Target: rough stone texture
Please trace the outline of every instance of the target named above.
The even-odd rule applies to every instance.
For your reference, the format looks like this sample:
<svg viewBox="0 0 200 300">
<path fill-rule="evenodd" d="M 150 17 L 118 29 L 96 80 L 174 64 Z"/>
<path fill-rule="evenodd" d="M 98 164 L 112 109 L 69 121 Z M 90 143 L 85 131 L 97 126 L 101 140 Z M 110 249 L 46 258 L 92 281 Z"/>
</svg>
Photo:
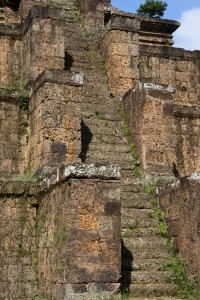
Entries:
<svg viewBox="0 0 200 300">
<path fill-rule="evenodd" d="M 38 297 L 58 299 L 87 299 L 95 299 L 100 294 L 108 295 L 118 293 L 119 289 L 120 265 L 120 229 L 121 225 L 120 218 L 120 189 L 116 180 L 110 180 L 103 176 L 120 176 L 105 170 L 106 166 L 78 166 L 70 166 L 75 171 L 70 173 L 65 169 L 66 177 L 70 180 L 54 187 L 53 181 L 49 186 L 37 184 L 32 185 L 21 182 L 7 183 L 7 185 L 2 182 L 0 191 L 1 195 L 1 264 L 0 295 L 1 299 L 34 299 Z M 75 179 L 79 172 L 84 179 Z M 104 168 L 104 174 L 99 175 L 100 168 Z M 111 166 L 107 166 L 108 170 L 114 168 Z M 91 176 L 91 167 L 93 171 Z M 37 193 L 37 197 L 33 196 Z"/>
<path fill-rule="evenodd" d="M 110 5 L 110 1 L 82 1 L 80 9 L 76 0 L 43 1 L 21 0 L 20 13 L 12 11 L 12 18 L 7 18 L 3 8 L 3 22 L 0 26 L 1 68 L 0 74 L 1 100 L 0 122 L 2 135 L 0 158 L 2 171 L 0 185 L 2 203 L 8 205 L 1 218 L 5 227 L 2 242 L 6 244 L 5 232 L 10 232 L 10 225 L 14 219 L 16 231 L 11 234 L 12 246 L 15 238 L 27 244 L 26 238 L 32 238 L 36 246 L 36 262 L 27 252 L 27 272 L 16 262 L 18 274 L 17 286 L 20 293 L 15 298 L 28 300 L 36 298 L 75 299 L 93 299 L 100 294 L 105 298 L 119 290 L 120 262 L 121 255 L 121 288 L 140 294 L 164 293 L 175 294 L 176 286 L 166 283 L 166 279 L 172 274 L 159 268 L 161 263 L 167 264 L 170 258 L 167 248 L 167 240 L 158 235 L 158 222 L 152 216 L 151 198 L 144 191 L 143 182 L 133 174 L 136 168 L 127 138 L 123 131 L 117 102 L 123 97 L 133 140 L 137 145 L 140 156 L 140 164 L 145 175 L 183 175 L 198 169 L 199 161 L 198 143 L 199 125 L 199 52 L 191 52 L 172 48 L 172 33 L 180 25 L 173 21 L 149 19 L 117 11 Z M 16 289 L 8 280 L 1 282 L 0 293 L 2 300 L 12 300 Z M 9 254 L 3 245 L 3 259 L 7 274 L 12 265 Z M 17 215 L 11 212 L 12 205 L 18 209 Z M 122 219 L 121 234 L 122 240 L 120 246 L 120 218 Z M 34 173 L 38 182 L 24 182 L 33 179 Z M 37 270 L 37 279 L 32 275 L 33 268 Z M 23 232 L 18 229 L 23 218 Z M 32 233 L 25 231 L 29 227 L 33 229 Z M 20 198 L 26 198 L 22 206 Z M 9 156 L 9 166 L 5 164 Z M 15 259 L 15 252 L 10 256 Z"/>
<path fill-rule="evenodd" d="M 1 132 L 0 151 L 0 177 L 6 177 L 10 175 L 14 176 L 19 174 L 24 165 L 23 160 L 24 162 L 25 158 L 22 153 L 22 149 L 27 135 L 27 127 L 28 123 L 27 118 L 27 114 L 20 108 L 20 104 L 22 100 L 19 93 L 16 91 L 7 91 L 0 88 L 0 128 Z"/>
<path fill-rule="evenodd" d="M 127 90 L 131 89 L 139 78 L 138 59 L 139 61 L 139 45 L 138 41 L 139 37 L 137 30 L 139 30 L 139 21 L 134 19 L 132 24 L 134 31 L 129 31 L 111 30 L 108 35 L 106 35 L 103 41 L 103 46 L 102 50 L 106 61 L 107 72 L 109 80 L 109 84 L 112 90 L 115 94 L 123 95 Z"/>
<path fill-rule="evenodd" d="M 141 77 L 140 71 L 141 69 L 140 63 L 141 50 L 139 45 L 160 45 L 164 46 L 173 44 L 172 39 L 172 33 L 178 28 L 180 24 L 174 21 L 162 20 L 153 18 L 139 17 L 137 15 L 120 12 L 113 12 L 111 8 L 106 24 L 106 29 L 102 44 L 102 51 L 106 61 L 106 66 L 109 80 L 109 84 L 114 94 L 121 97 L 125 92 L 135 86 L 135 84 Z M 151 51 L 147 51 L 150 58 L 151 56 Z M 146 68 L 151 72 L 151 71 L 146 64 Z M 158 47 L 162 49 L 165 47 Z"/>
<path fill-rule="evenodd" d="M 198 104 L 199 92 L 199 66 L 198 62 L 200 53 L 197 51 L 192 52 L 181 49 L 166 47 L 156 47 L 141 45 L 140 48 L 141 53 L 140 60 L 140 72 L 142 81 L 147 82 L 152 82 L 164 85 L 172 85 L 176 90 L 174 100 L 180 104 L 194 105 Z M 149 51 L 151 54 L 149 57 Z"/>
<path fill-rule="evenodd" d="M 36 240 L 36 230 L 35 226 L 36 218 L 35 198 L 22 196 L 1 195 L 0 202 L 1 203 L 0 232 L 1 239 L 0 262 L 1 273 L 0 282 L 0 299 L 26 299 L 28 300 L 33 298 L 37 291 L 37 271 L 36 267 L 37 257 L 36 253 L 37 249 Z"/>
<path fill-rule="evenodd" d="M 159 84 L 173 86 L 175 89 L 173 96 L 163 101 L 162 108 L 163 113 L 162 117 L 164 121 L 167 117 L 171 126 L 171 133 L 174 132 L 176 136 L 170 134 L 168 138 L 164 134 L 165 144 L 170 143 L 172 148 L 174 146 L 174 158 L 168 160 L 172 169 L 172 161 L 174 161 L 181 176 L 188 175 L 199 169 L 199 141 L 198 137 L 199 127 L 199 119 L 196 113 L 199 108 L 199 101 L 198 101 L 200 93 L 199 84 L 199 66 L 198 62 L 199 52 L 195 52 L 183 51 L 183 49 L 176 49 L 162 48 L 162 50 L 157 47 L 151 47 L 141 46 L 141 52 L 140 69 L 142 81 L 155 82 Z M 150 58 L 148 53 L 146 52 L 153 51 Z"/>
<path fill-rule="evenodd" d="M 56 19 L 51 18 L 51 13 L 53 9 L 43 8 L 43 15 L 40 8 L 35 7 L 32 12 L 29 16 L 29 22 L 26 27 L 24 26 L 23 51 L 23 68 L 24 72 L 23 77 L 32 80 L 36 79 L 38 75 L 42 73 L 46 69 L 64 69 L 64 40 L 63 25 L 63 21 L 56 18 L 60 17 L 61 11 L 62 10 L 58 10 L 59 17 L 57 16 L 55 8 L 55 15 Z"/>
<path fill-rule="evenodd" d="M 200 285 L 199 277 L 200 273 L 199 255 L 200 243 L 200 201 L 198 196 L 200 187 L 199 183 L 200 175 L 199 173 L 195 173 L 188 177 L 182 178 L 176 182 L 168 184 L 164 186 L 159 189 L 159 203 L 165 214 L 166 220 L 169 226 L 170 232 L 173 238 L 174 242 L 175 248 L 179 253 L 185 263 L 191 277 L 195 277 Z"/>
<path fill-rule="evenodd" d="M 49 7 L 58 8 L 56 7 L 61 8 L 67 10 L 73 10 L 76 6 L 77 8 L 77 0 L 67 0 L 69 1 L 63 0 L 21 0 L 20 10 L 22 19 L 25 19 L 29 13 L 31 8 L 36 5 L 39 5 L 47 8 L 48 9 Z"/>
<path fill-rule="evenodd" d="M 18 35 L 18 31 L 15 32 L 12 28 L 7 27 L 0 24 L 0 50 L 1 54 L 0 61 L 0 88 L 11 87 L 19 88 L 20 66 L 20 62 L 21 54 L 20 49 L 21 51 L 21 45 L 20 41 L 15 39 L 15 35 Z"/>
<path fill-rule="evenodd" d="M 46 72 L 46 74 L 42 74 L 38 80 L 39 82 L 35 82 L 35 92 L 30 99 L 29 117 L 30 127 L 30 136 L 28 146 L 29 159 L 31 168 L 34 172 L 40 173 L 43 167 L 54 167 L 63 164 L 68 164 L 77 162 L 81 147 L 80 132 L 81 121 L 80 118 L 80 110 L 78 106 L 81 96 L 81 92 L 82 78 L 80 74 L 71 73 L 70 76 L 65 76 L 67 71 L 60 73 L 63 81 L 59 80 L 59 72 L 55 73 L 55 77 L 53 71 Z"/>
<path fill-rule="evenodd" d="M 67 23 L 65 32 L 67 33 L 65 45 L 69 57 L 73 57 L 73 63 L 70 70 L 76 71 L 80 69 L 84 71 L 84 82 L 82 92 L 83 97 L 81 103 L 82 119 L 81 126 L 82 146 L 81 157 L 82 161 L 90 163 L 94 161 L 104 163 L 112 162 L 120 165 L 122 177 L 121 184 L 122 218 L 122 256 L 121 267 L 122 269 L 121 288 L 129 292 L 148 294 L 155 292 L 168 294 L 176 292 L 174 285 L 166 284 L 165 280 L 169 273 L 159 270 L 161 260 L 167 262 L 169 258 L 165 241 L 158 236 L 158 223 L 150 217 L 152 213 L 150 197 L 143 192 L 143 188 L 139 179 L 134 176 L 134 168 L 133 161 L 127 141 L 121 127 L 120 117 L 117 108 L 117 100 L 105 85 L 105 70 L 96 40 L 89 41 L 77 24 L 73 24 Z M 73 43 L 69 46 L 68 38 Z M 154 246 L 154 240 L 156 240 L 156 244 Z"/>
<path fill-rule="evenodd" d="M 139 148 L 141 163 L 146 174 L 160 174 L 165 175 L 174 173 L 174 163 L 176 166 L 178 176 L 184 176 L 199 169 L 200 160 L 199 151 L 199 117 L 198 112 L 199 110 L 198 99 L 200 91 L 198 82 L 199 66 L 195 63 L 199 54 L 190 52 L 185 62 L 180 55 L 183 51 L 174 49 L 169 51 L 171 57 L 165 58 L 150 56 L 141 57 L 140 70 L 142 82 L 138 84 L 135 88 L 126 93 L 123 98 L 126 113 L 127 113 L 133 138 Z M 159 48 L 151 48 L 156 52 Z M 177 79 L 182 74 L 181 81 Z M 177 69 L 176 65 L 183 69 Z M 190 75 L 188 72 L 195 72 Z M 143 46 L 141 49 L 147 48 Z M 183 83 L 187 81 L 187 85 Z"/>
<path fill-rule="evenodd" d="M 178 146 L 178 142 L 176 126 L 173 116 L 173 89 L 169 87 L 165 87 L 158 85 L 145 84 L 141 83 L 124 96 L 124 106 L 128 119 L 131 132 L 134 138 L 134 142 L 140 150 L 139 153 L 141 165 L 143 170 L 146 175 L 150 174 L 153 175 L 173 175 L 173 162 L 177 162 L 176 154 L 176 150 Z"/>
<path fill-rule="evenodd" d="M 40 217 L 38 225 L 40 229 L 39 236 L 40 240 L 39 247 L 39 294 L 47 298 L 52 296 L 56 299 L 71 299 L 75 293 L 78 300 L 79 294 L 83 293 L 82 298 L 89 294 L 95 299 L 95 294 L 107 292 L 113 293 L 117 293 L 119 286 L 118 281 L 120 272 L 120 193 L 115 182 L 108 181 L 104 182 L 100 180 L 81 180 L 71 179 L 68 183 L 58 187 L 43 197 L 40 209 Z M 109 283 L 110 291 L 106 290 Z"/>
<path fill-rule="evenodd" d="M 110 88 L 115 95 L 119 96 L 123 96 L 125 109 L 128 119 L 133 139 L 139 150 L 141 164 L 145 174 L 172 175 L 174 163 L 180 176 L 188 175 L 192 172 L 199 169 L 199 141 L 198 137 L 199 129 L 199 119 L 198 115 L 199 105 L 198 101 L 200 93 L 199 84 L 199 51 L 192 52 L 181 49 L 176 49 L 169 46 L 171 43 L 166 41 L 167 35 L 170 39 L 174 30 L 178 27 L 179 23 L 162 20 L 155 20 L 151 21 L 145 18 L 140 19 L 136 16 L 127 14 L 113 12 L 113 14 L 111 9 L 111 15 L 109 20 L 106 25 L 107 30 L 103 39 L 102 50 L 106 61 L 106 65 Z M 147 33 L 147 25 L 152 22 L 149 30 Z"/>
</svg>

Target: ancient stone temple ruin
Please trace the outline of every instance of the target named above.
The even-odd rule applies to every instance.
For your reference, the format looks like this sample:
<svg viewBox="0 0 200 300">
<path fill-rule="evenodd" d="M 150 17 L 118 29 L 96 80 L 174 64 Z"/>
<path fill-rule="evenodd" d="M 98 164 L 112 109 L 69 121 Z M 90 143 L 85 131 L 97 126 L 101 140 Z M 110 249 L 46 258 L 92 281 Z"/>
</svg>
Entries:
<svg viewBox="0 0 200 300">
<path fill-rule="evenodd" d="M 185 265 L 189 278 L 193 280 L 200 277 L 200 173 L 200 73 L 200 52 L 173 48 L 173 32 L 181 25 L 174 21 L 147 18 L 119 11 L 112 7 L 109 0 L 18 0 L 0 1 L 0 205 L 0 300 L 57 300 L 108 299 L 113 295 L 119 295 L 121 290 L 136 294 L 179 294 L 180 288 L 170 266 L 172 249 Z"/>
</svg>

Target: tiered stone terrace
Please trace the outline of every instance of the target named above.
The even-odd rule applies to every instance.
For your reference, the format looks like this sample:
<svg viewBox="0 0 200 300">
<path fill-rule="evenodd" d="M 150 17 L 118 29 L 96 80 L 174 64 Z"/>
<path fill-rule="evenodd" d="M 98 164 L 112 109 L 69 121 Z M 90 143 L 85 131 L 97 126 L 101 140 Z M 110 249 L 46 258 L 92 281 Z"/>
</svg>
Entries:
<svg viewBox="0 0 200 300">
<path fill-rule="evenodd" d="M 180 178 L 178 182 L 160 186 L 158 195 L 160 205 L 165 213 L 176 251 L 185 263 L 190 277 L 199 277 L 199 201 L 198 197 L 199 183 L 199 173 L 186 177 L 199 170 L 199 65 L 200 52 L 173 48 L 172 34 L 180 24 L 174 21 L 147 18 L 118 11 L 110 5 L 110 1 L 42 0 L 38 1 L 22 0 L 18 7 L 10 5 L 0 7 L 0 128 L 1 132 L 0 151 L 0 194 L 1 198 L 0 237 L 0 257 L 1 263 L 0 300 L 34 299 L 57 300 L 108 299 L 113 295 L 117 297 L 122 289 L 135 294 L 150 295 L 155 294 L 176 295 L 179 287 L 169 280 L 173 273 L 163 266 L 169 265 L 171 259 L 166 238 L 159 236 L 158 221 L 153 217 L 152 196 L 146 192 L 149 184 Z"/>
</svg>

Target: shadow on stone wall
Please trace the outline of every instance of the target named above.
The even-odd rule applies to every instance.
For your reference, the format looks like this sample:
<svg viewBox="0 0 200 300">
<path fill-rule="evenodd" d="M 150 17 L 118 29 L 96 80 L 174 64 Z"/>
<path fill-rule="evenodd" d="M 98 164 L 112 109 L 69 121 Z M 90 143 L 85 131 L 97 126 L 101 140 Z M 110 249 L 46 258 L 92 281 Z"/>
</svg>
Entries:
<svg viewBox="0 0 200 300">
<path fill-rule="evenodd" d="M 13 1 L 9 0 L 0 0 L 0 7 L 8 7 L 12 9 L 14 11 L 18 11 L 20 4 L 21 0 L 17 0 Z"/>
<path fill-rule="evenodd" d="M 90 142 L 91 144 L 92 138 L 93 136 L 91 131 L 87 125 L 86 126 L 84 122 L 83 121 L 82 119 L 81 122 L 81 152 L 79 156 L 79 157 L 83 163 L 84 162 L 85 162 L 87 155 L 87 154 L 89 147 Z"/>
<path fill-rule="evenodd" d="M 70 71 L 73 65 L 74 61 L 73 57 L 66 51 L 65 50 L 64 65 L 64 69 Z"/>
<path fill-rule="evenodd" d="M 134 258 L 130 250 L 125 247 L 123 239 L 122 241 L 121 239 L 121 269 L 123 269 L 124 270 L 121 275 L 121 291 L 127 294 L 131 293 L 130 292 L 131 278 L 131 273 L 133 270 L 133 260 Z"/>
</svg>

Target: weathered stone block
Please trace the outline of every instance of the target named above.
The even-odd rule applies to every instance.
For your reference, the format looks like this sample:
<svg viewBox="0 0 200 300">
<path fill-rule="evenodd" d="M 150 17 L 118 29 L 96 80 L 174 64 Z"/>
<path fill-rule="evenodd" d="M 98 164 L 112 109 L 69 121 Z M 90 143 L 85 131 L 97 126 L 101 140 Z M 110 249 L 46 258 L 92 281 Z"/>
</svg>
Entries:
<svg viewBox="0 0 200 300">
<path fill-rule="evenodd" d="M 199 234 L 199 198 L 197 197 L 199 189 L 199 173 L 195 173 L 188 177 L 182 178 L 174 183 L 168 184 L 164 186 L 159 189 L 159 197 L 160 205 L 164 212 L 172 237 L 174 237 L 176 245 L 175 244 L 176 249 L 179 253 L 180 257 L 185 261 L 190 276 L 194 276 L 198 279 L 199 269 L 200 271 L 198 258 L 199 252 L 200 241 Z"/>
<path fill-rule="evenodd" d="M 106 293 L 110 294 L 116 291 L 116 285 L 114 288 L 114 281 L 118 285 L 120 266 L 120 194 L 117 185 L 117 181 L 104 180 L 100 179 L 72 179 L 67 183 L 62 184 L 43 196 L 41 211 L 42 213 L 39 220 L 39 225 L 44 224 L 40 233 L 39 256 L 40 291 L 45 295 L 51 295 L 55 293 L 55 288 L 58 293 L 63 295 L 64 291 L 66 291 L 65 297 L 70 297 L 71 294 L 82 299 L 99 294 Z M 99 286 L 98 290 L 93 293 L 90 289 L 91 282 Z M 51 290 L 48 287 L 49 281 L 55 280 L 56 277 L 57 282 Z M 64 283 L 65 289 L 58 286 L 58 281 Z M 111 254 L 114 260 L 108 260 Z M 59 210 L 53 210 L 56 206 Z M 70 290 L 66 287 L 70 285 Z M 103 195 L 100 191 L 104 191 Z M 104 172 L 106 173 L 106 166 Z"/>
<path fill-rule="evenodd" d="M 30 157 L 32 166 L 35 171 L 40 170 L 45 166 L 56 166 L 68 163 L 77 162 L 80 151 L 80 128 L 81 124 L 79 107 L 77 105 L 81 98 L 81 89 L 82 81 L 81 76 L 76 73 L 69 73 L 69 76 L 64 75 L 69 72 L 60 71 L 64 76 L 61 81 L 63 84 L 58 83 L 61 74 L 57 71 L 54 73 L 49 71 L 49 76 L 46 70 L 47 76 L 43 75 L 39 78 L 34 87 L 35 93 L 30 101 L 30 122 L 31 126 L 30 137 L 30 148 L 32 152 Z M 38 118 L 37 124 L 35 122 L 36 118 Z M 47 79 L 50 83 L 46 82 Z"/>
</svg>

